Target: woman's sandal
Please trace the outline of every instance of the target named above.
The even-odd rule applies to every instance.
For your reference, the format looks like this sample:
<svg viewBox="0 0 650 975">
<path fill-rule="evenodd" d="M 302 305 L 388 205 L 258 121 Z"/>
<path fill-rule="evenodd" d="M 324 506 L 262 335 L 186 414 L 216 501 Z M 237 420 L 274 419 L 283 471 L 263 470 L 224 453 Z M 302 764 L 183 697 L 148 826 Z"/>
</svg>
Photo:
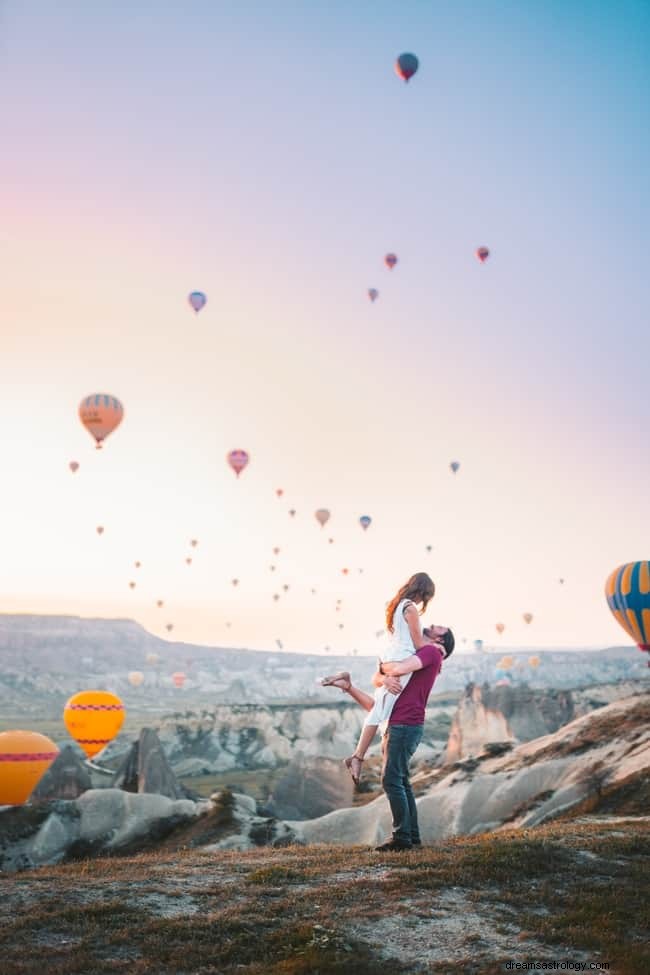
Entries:
<svg viewBox="0 0 650 975">
<path fill-rule="evenodd" d="M 328 677 L 320 678 L 319 683 L 323 686 L 336 686 L 344 691 L 348 691 L 351 686 L 351 678 L 349 672 L 341 672 Z"/>
<path fill-rule="evenodd" d="M 359 785 L 362 766 L 364 759 L 354 754 L 344 760 L 344 763 L 349 771 L 355 785 Z M 354 767 L 354 763 L 358 763 L 358 767 Z"/>
</svg>

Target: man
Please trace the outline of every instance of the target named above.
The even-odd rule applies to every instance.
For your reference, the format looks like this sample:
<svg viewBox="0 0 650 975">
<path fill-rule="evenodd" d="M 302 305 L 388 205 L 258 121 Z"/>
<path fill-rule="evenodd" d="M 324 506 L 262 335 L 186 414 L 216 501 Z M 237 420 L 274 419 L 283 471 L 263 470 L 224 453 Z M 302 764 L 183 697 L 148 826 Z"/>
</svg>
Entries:
<svg viewBox="0 0 650 975">
<path fill-rule="evenodd" d="M 408 850 L 421 845 L 416 804 L 410 782 L 409 763 L 422 739 L 425 710 L 431 690 L 445 660 L 453 653 L 455 642 L 452 631 L 445 627 L 433 626 L 423 631 L 423 636 L 432 642 L 422 644 L 411 657 L 401 661 L 382 664 L 373 677 L 374 686 L 384 685 L 391 693 L 400 694 L 393 708 L 382 744 L 382 784 L 390 805 L 392 816 L 392 838 L 375 849 L 380 852 L 398 852 Z M 410 673 L 412 677 L 402 693 L 399 677 Z"/>
</svg>

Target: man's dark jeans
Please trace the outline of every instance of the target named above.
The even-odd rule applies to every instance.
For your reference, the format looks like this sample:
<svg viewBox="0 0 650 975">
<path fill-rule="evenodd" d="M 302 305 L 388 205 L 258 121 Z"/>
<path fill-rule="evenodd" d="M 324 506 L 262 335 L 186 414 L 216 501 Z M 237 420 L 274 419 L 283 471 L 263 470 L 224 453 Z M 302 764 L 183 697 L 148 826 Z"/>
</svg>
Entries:
<svg viewBox="0 0 650 975">
<path fill-rule="evenodd" d="M 382 786 L 388 798 L 393 820 L 393 839 L 404 844 L 419 843 L 420 839 L 416 806 L 409 778 L 409 762 L 421 741 L 423 734 L 423 725 L 411 725 L 389 724 L 383 742 Z"/>
</svg>

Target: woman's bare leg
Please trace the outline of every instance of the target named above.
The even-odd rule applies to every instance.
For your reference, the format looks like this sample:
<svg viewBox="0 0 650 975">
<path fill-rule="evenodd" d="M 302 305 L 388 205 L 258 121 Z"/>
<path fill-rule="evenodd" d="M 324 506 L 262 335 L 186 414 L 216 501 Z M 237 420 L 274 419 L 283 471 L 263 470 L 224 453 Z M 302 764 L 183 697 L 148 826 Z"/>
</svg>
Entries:
<svg viewBox="0 0 650 975">
<path fill-rule="evenodd" d="M 345 691 L 347 693 L 363 708 L 367 711 L 370 711 L 374 705 L 374 698 L 351 684 Z"/>
</svg>

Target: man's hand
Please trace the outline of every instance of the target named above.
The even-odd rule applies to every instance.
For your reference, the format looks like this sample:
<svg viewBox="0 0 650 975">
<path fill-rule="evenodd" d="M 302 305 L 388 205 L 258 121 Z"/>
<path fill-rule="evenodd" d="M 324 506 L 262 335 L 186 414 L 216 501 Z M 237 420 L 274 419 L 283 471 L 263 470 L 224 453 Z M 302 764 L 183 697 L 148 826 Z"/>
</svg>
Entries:
<svg viewBox="0 0 650 975">
<path fill-rule="evenodd" d="M 383 685 L 390 693 L 394 694 L 398 694 L 401 692 L 402 688 L 400 679 L 398 677 L 390 676 L 386 675 L 383 679 Z"/>
</svg>

